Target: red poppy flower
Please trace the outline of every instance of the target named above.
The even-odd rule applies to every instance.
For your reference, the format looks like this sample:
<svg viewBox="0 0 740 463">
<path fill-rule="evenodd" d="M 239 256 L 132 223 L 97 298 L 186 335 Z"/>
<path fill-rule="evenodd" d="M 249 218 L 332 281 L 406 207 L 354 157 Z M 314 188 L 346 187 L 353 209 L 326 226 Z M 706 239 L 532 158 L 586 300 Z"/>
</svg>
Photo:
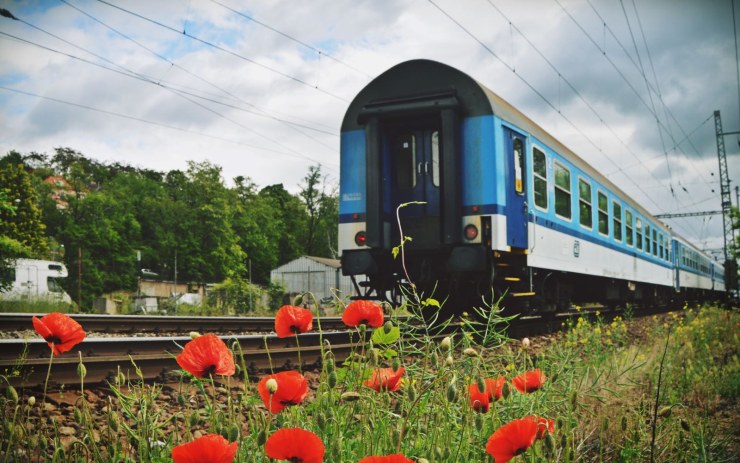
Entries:
<svg viewBox="0 0 740 463">
<path fill-rule="evenodd" d="M 536 422 L 538 426 L 537 434 L 536 439 L 543 439 L 548 433 L 550 434 L 554 433 L 554 420 L 542 417 L 535 415 L 530 415 L 525 418 L 532 420 Z"/>
<path fill-rule="evenodd" d="M 288 305 L 283 305 L 277 312 L 275 318 L 275 330 L 279 338 L 291 337 L 297 334 L 306 332 L 312 330 L 313 314 L 307 309 L 300 307 Z"/>
<path fill-rule="evenodd" d="M 231 352 L 223 341 L 217 336 L 213 334 L 207 334 L 198 337 L 187 343 L 181 353 L 177 356 L 176 361 L 181 367 L 195 376 L 201 378 L 207 377 L 211 375 L 221 375 L 230 376 L 235 373 L 235 363 Z"/>
<path fill-rule="evenodd" d="M 410 459 L 399 453 L 400 454 L 396 454 L 385 456 L 369 456 L 362 459 L 357 463 L 414 463 L 414 461 Z"/>
<path fill-rule="evenodd" d="M 486 446 L 486 450 L 494 459 L 496 463 L 504 463 L 521 454 L 527 450 L 534 442 L 537 435 L 538 425 L 534 420 L 525 418 L 514 420 L 500 427 L 489 439 Z"/>
<path fill-rule="evenodd" d="M 376 328 L 383 326 L 384 322 L 384 316 L 382 307 L 377 303 L 367 300 L 355 300 L 346 306 L 342 316 L 342 320 L 347 326 L 356 327 L 363 324 Z"/>
<path fill-rule="evenodd" d="M 265 446 L 265 453 L 270 458 L 278 460 L 287 460 L 293 463 L 322 463 L 325 451 L 325 446 L 319 437 L 315 434 L 309 431 L 299 428 L 284 428 L 276 431 L 267 439 Z"/>
<path fill-rule="evenodd" d="M 486 392 L 491 402 L 494 402 L 498 400 L 502 397 L 503 389 L 506 380 L 503 376 L 495 379 L 491 378 L 485 378 Z"/>
<path fill-rule="evenodd" d="M 53 355 L 59 355 L 64 352 L 71 350 L 75 345 L 83 341 L 86 335 L 84 330 L 81 325 L 69 316 L 58 312 L 53 312 L 45 315 L 40 319 L 35 316 L 32 317 L 33 326 L 37 332 L 47 343 L 53 350 Z"/>
<path fill-rule="evenodd" d="M 265 405 L 273 414 L 277 414 L 289 405 L 296 405 L 302 402 L 308 394 L 308 385 L 307 380 L 301 373 L 294 371 L 284 371 L 273 375 L 269 375 L 261 379 L 258 385 L 258 391 Z M 267 387 L 267 380 L 274 379 L 277 383 L 278 387 L 274 394 L 270 394 Z"/>
<path fill-rule="evenodd" d="M 405 374 L 405 369 L 402 367 L 394 372 L 392 368 L 380 368 L 374 370 L 370 378 L 362 383 L 366 386 L 380 392 L 381 391 L 386 390 L 390 392 L 395 392 L 401 387 L 401 377 Z"/>
<path fill-rule="evenodd" d="M 490 405 L 490 400 L 487 388 L 482 393 L 476 383 L 469 385 L 469 392 L 470 404 L 474 411 L 482 413 L 488 413 Z"/>
<path fill-rule="evenodd" d="M 525 373 L 524 373 L 512 379 L 513 385 L 522 393 L 528 393 L 536 391 L 542 387 L 543 387 L 546 377 L 539 368 Z"/>
<path fill-rule="evenodd" d="M 238 448 L 238 442 L 229 443 L 225 438 L 220 435 L 214 434 L 207 434 L 191 442 L 177 446 L 172 449 L 172 457 L 175 463 L 233 463 Z"/>
</svg>

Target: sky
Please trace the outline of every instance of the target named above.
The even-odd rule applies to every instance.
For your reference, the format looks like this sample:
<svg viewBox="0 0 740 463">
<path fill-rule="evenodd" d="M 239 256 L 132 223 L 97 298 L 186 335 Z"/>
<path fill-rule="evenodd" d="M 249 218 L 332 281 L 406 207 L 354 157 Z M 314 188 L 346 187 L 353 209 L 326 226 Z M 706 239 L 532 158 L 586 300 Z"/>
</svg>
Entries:
<svg viewBox="0 0 740 463">
<path fill-rule="evenodd" d="M 190 161 L 220 165 L 226 184 L 239 175 L 251 178 L 259 187 L 280 183 L 295 193 L 310 167 L 320 164 L 328 186 L 339 183 L 339 127 L 350 101 L 372 79 L 394 65 L 410 59 L 433 59 L 462 70 L 516 107 L 601 172 L 653 214 L 721 210 L 721 204 L 714 110 L 720 110 L 723 132 L 740 132 L 740 89 L 736 29 L 740 24 L 740 0 L 290 0 L 64 0 L 20 1 L 0 0 L 0 6 L 19 19 L 0 17 L 0 157 L 11 150 L 52 154 L 55 147 L 69 147 L 103 163 L 117 162 L 160 171 L 186 170 Z M 722 216 L 712 216 L 668 219 L 664 222 L 705 250 L 723 247 Z M 740 174 L 740 135 L 724 136 L 733 205 Z"/>
</svg>

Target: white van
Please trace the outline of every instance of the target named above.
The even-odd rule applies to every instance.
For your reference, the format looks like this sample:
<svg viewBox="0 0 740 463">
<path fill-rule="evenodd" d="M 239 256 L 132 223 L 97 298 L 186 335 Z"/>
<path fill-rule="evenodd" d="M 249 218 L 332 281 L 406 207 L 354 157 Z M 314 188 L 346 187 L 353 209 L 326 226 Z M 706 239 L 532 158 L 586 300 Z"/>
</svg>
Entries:
<svg viewBox="0 0 740 463">
<path fill-rule="evenodd" d="M 62 289 L 61 281 L 68 276 L 68 271 L 64 264 L 53 261 L 29 259 L 16 259 L 15 268 L 10 270 L 10 278 L 12 282 L 12 286 L 4 292 L 0 292 L 0 300 L 13 301 L 27 301 L 72 302 L 70 296 Z"/>
</svg>

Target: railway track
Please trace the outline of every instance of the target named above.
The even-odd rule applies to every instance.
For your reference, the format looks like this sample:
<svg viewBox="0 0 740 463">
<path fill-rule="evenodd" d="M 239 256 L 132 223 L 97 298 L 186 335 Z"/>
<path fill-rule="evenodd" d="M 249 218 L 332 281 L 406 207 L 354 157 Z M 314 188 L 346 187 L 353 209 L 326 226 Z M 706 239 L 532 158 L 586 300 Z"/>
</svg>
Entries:
<svg viewBox="0 0 740 463">
<path fill-rule="evenodd" d="M 297 345 L 295 338 L 279 338 L 270 333 L 274 326 L 274 319 L 268 317 L 255 319 L 226 317 L 141 317 L 98 315 L 74 315 L 87 331 L 124 333 L 143 332 L 158 334 L 144 337 L 132 336 L 88 337 L 70 351 L 53 359 L 50 383 L 72 385 L 79 383 L 77 368 L 81 358 L 87 370 L 85 384 L 95 384 L 113 380 L 119 372 L 132 379 L 167 381 L 175 379 L 179 367 L 174 359 L 191 337 L 180 334 L 186 331 L 217 332 L 235 353 L 235 359 L 242 375 L 254 376 L 262 372 L 297 367 L 299 350 L 304 369 L 321 365 L 322 345 L 330 349 L 339 363 L 363 343 L 356 331 L 347 330 L 339 318 L 321 318 L 322 331 L 300 334 Z M 49 362 L 50 349 L 44 340 L 36 337 L 31 339 L 0 339 L 0 371 L 14 387 L 35 387 L 44 383 Z M 514 339 L 558 330 L 567 317 L 593 315 L 594 311 L 585 310 L 549 316 L 525 316 L 518 318 L 505 327 L 508 336 Z M 0 318 L 2 330 L 7 331 L 16 323 L 28 330 L 31 314 L 2 314 Z M 228 333 L 261 332 L 265 334 L 223 334 Z M 646 310 L 640 315 L 651 315 L 659 312 Z M 619 313 L 604 313 L 606 320 Z M 174 336 L 161 335 L 166 332 L 179 333 Z M 7 382 L 0 382 L 0 388 L 6 387 Z"/>
</svg>

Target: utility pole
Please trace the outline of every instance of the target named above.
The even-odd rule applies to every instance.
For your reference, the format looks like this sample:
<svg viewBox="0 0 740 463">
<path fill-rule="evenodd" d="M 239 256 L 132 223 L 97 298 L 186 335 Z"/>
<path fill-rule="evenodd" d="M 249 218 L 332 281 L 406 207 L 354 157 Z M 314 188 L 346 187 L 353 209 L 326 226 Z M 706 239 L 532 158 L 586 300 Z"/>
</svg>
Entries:
<svg viewBox="0 0 740 463">
<path fill-rule="evenodd" d="M 721 193 L 721 204 L 723 216 L 724 240 L 725 273 L 726 277 L 726 290 L 737 290 L 737 264 L 730 252 L 729 246 L 734 242 L 734 231 L 732 227 L 731 192 L 724 140 L 725 135 L 740 134 L 740 132 L 723 132 L 721 118 L 719 110 L 715 110 L 714 115 L 719 166 Z"/>
</svg>

